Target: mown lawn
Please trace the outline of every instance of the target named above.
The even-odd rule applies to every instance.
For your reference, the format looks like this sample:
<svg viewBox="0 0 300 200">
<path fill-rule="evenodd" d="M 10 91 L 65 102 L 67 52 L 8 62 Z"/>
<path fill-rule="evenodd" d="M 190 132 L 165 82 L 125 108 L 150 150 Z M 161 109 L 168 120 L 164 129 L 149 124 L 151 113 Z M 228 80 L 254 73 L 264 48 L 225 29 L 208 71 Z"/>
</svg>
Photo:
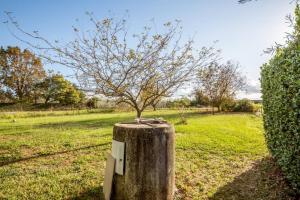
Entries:
<svg viewBox="0 0 300 200">
<path fill-rule="evenodd" d="M 102 199 L 102 186 L 105 163 L 105 153 L 110 150 L 111 146 L 113 124 L 120 121 L 127 121 L 134 118 L 134 113 L 74 113 L 19 114 L 4 114 L 0 120 L 0 199 Z M 286 185 L 278 169 L 268 155 L 263 135 L 262 118 L 251 114 L 218 114 L 214 116 L 193 111 L 186 113 L 188 125 L 178 125 L 179 116 L 177 111 L 158 111 L 156 112 L 146 112 L 144 117 L 162 117 L 175 124 L 176 132 L 176 199 L 293 199 L 293 193 Z"/>
</svg>

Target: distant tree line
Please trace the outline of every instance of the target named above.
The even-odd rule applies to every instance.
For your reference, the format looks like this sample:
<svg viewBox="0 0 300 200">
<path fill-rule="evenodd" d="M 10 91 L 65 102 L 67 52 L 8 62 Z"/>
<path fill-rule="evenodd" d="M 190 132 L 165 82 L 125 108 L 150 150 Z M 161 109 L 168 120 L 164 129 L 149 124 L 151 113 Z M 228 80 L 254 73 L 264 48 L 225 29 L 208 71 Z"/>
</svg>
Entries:
<svg viewBox="0 0 300 200">
<path fill-rule="evenodd" d="M 19 47 L 9 47 L 5 48 L 1 47 L 0 50 L 0 102 L 27 103 L 58 103 L 64 105 L 73 105 L 84 101 L 85 94 L 76 87 L 76 85 L 65 79 L 63 75 L 55 73 L 46 73 L 40 58 L 27 49 L 22 51 Z"/>
<path fill-rule="evenodd" d="M 61 105 L 73 105 L 84 104 L 88 108 L 96 108 L 114 104 L 118 104 L 124 107 L 127 107 L 118 98 L 116 99 L 109 97 L 105 97 L 111 102 L 105 104 L 100 98 L 95 96 L 86 100 L 86 94 L 80 90 L 76 85 L 65 79 L 63 75 L 51 72 L 46 73 L 44 69 L 40 58 L 30 51 L 26 49 L 22 51 L 19 47 L 8 47 L 5 49 L 1 47 L 0 52 L 0 102 L 25 103 L 38 103 L 51 104 L 55 103 Z M 229 62 L 222 64 L 215 61 L 192 72 L 196 74 L 195 79 L 198 83 L 193 94 L 194 98 L 193 101 L 186 97 L 173 100 L 168 99 L 167 96 L 162 95 L 158 97 L 150 104 L 146 107 L 152 107 L 155 111 L 157 107 L 165 107 L 169 108 L 209 106 L 213 108 L 218 108 L 219 111 L 224 110 L 233 110 L 232 106 L 236 92 L 242 89 L 244 84 L 244 79 L 239 72 L 239 65 Z M 140 97 L 142 99 L 147 97 L 157 90 L 150 82 L 147 87 L 141 88 Z M 100 107 L 99 103 L 100 101 L 102 105 Z"/>
<path fill-rule="evenodd" d="M 201 93 L 196 92 L 194 97 L 190 99 L 186 97 L 179 98 L 175 99 L 171 99 L 161 102 L 160 106 L 158 107 L 165 108 L 171 108 L 175 109 L 184 108 L 209 108 L 209 102 L 208 97 L 207 97 Z M 222 103 L 218 109 L 218 111 L 227 112 L 261 112 L 262 110 L 262 106 L 261 104 L 248 99 L 242 99 L 238 100 L 234 99 L 227 99 L 222 102 Z M 212 106 L 209 110 L 214 114 Z"/>
</svg>

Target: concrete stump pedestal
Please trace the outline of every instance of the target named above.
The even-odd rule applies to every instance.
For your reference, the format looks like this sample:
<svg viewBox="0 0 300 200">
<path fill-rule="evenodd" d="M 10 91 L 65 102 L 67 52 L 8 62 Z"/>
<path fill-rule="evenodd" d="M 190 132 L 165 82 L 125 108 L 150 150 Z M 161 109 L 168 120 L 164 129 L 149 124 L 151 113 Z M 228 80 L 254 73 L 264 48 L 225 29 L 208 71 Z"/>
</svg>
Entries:
<svg viewBox="0 0 300 200">
<path fill-rule="evenodd" d="M 151 120 L 143 120 L 139 123 L 119 123 L 115 124 L 113 132 L 113 139 L 117 141 L 125 143 L 125 154 L 124 175 L 115 174 L 113 183 L 111 199 L 116 200 L 172 200 L 174 195 L 175 173 L 175 132 L 173 126 L 163 121 Z"/>
</svg>

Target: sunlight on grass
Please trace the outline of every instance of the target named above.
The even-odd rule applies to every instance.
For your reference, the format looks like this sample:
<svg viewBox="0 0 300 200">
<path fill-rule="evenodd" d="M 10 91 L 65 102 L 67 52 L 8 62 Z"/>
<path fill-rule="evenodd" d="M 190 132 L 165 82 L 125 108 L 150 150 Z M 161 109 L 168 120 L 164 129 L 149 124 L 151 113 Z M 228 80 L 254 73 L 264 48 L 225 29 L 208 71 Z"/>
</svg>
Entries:
<svg viewBox="0 0 300 200">
<path fill-rule="evenodd" d="M 9 117 L 0 120 L 0 198 L 15 199 L 41 199 L 82 198 L 92 199 L 101 197 L 101 193 L 105 163 L 105 152 L 110 150 L 111 146 L 113 124 L 120 121 L 128 121 L 134 119 L 134 113 L 82 113 L 73 115 L 39 116 L 29 116 L 13 117 L 14 121 Z M 214 116 L 190 111 L 186 113 L 188 125 L 176 125 L 176 184 L 177 190 L 176 199 L 206 199 L 213 195 L 222 187 L 234 180 L 234 178 L 250 168 L 255 161 L 262 159 L 268 155 L 263 136 L 261 118 L 250 114 L 222 114 Z M 158 111 L 156 112 L 145 112 L 145 117 L 162 117 L 175 124 L 179 121 L 178 111 Z"/>
</svg>

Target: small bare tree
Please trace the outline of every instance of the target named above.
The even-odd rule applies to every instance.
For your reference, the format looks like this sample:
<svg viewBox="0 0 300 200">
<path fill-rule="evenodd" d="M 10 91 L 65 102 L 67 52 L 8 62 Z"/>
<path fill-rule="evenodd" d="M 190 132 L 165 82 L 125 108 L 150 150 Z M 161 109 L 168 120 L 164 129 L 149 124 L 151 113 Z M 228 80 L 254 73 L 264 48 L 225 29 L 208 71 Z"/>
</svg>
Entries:
<svg viewBox="0 0 300 200">
<path fill-rule="evenodd" d="M 88 15 L 94 28 L 91 30 L 83 31 L 76 27 L 73 28 L 76 35 L 76 39 L 64 45 L 57 42 L 51 42 L 42 36 L 37 32 L 30 33 L 23 30 L 8 12 L 8 19 L 16 30 L 13 33 L 17 32 L 37 41 L 26 40 L 21 36 L 17 37 L 32 47 L 42 51 L 41 56 L 49 61 L 61 64 L 74 69 L 81 85 L 88 90 L 93 90 L 100 94 L 116 99 L 118 103 L 125 102 L 135 109 L 139 118 L 146 107 L 150 106 L 162 97 L 167 97 L 173 94 L 178 88 L 191 79 L 197 70 L 211 62 L 216 55 L 213 47 L 208 48 L 204 47 L 199 50 L 193 49 L 193 40 L 190 40 L 185 43 L 181 43 L 181 29 L 179 20 L 173 23 L 169 22 L 164 25 L 161 33 L 156 33 L 149 27 L 145 27 L 141 33 L 132 35 L 129 42 L 127 23 L 125 19 L 119 20 L 112 18 L 108 18 L 101 20 L 97 20 L 90 12 Z"/>
<path fill-rule="evenodd" d="M 213 109 L 214 114 L 214 107 L 217 107 L 220 111 L 220 106 L 223 101 L 229 98 L 234 98 L 237 92 L 243 88 L 245 84 L 245 78 L 240 74 L 239 69 L 239 65 L 229 61 L 224 64 L 220 64 L 216 62 L 212 63 L 206 67 L 201 68 L 198 72 L 198 77 L 200 85 L 200 89 L 204 95 L 208 97 L 209 103 Z"/>
</svg>

